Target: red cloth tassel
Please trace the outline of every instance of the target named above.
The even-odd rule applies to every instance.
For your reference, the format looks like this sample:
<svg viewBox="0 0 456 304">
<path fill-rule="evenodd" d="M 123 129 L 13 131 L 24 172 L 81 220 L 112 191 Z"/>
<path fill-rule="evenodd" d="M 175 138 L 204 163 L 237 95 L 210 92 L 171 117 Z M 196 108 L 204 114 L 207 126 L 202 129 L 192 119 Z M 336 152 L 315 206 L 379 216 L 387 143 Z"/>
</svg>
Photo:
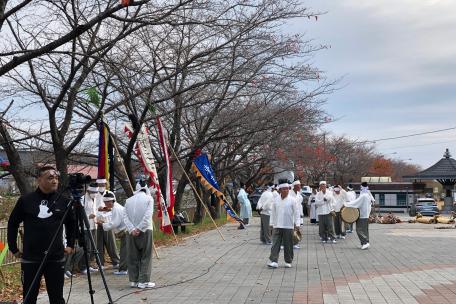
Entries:
<svg viewBox="0 0 456 304">
<path fill-rule="evenodd" d="M 126 7 L 130 5 L 131 4 L 131 0 L 121 0 L 121 3 L 123 7 Z"/>
</svg>

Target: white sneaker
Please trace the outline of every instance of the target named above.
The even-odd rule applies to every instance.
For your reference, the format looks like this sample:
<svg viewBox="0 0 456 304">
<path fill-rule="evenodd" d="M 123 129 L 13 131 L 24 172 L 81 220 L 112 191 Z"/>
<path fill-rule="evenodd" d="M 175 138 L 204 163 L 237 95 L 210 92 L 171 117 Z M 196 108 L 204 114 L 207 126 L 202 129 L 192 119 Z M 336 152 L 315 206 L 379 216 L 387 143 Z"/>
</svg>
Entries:
<svg viewBox="0 0 456 304">
<path fill-rule="evenodd" d="M 128 273 L 128 271 L 114 271 L 113 274 L 116 275 L 127 275 Z"/>
<path fill-rule="evenodd" d="M 284 266 L 286 268 L 291 268 L 292 267 L 291 263 L 285 263 Z"/>
<path fill-rule="evenodd" d="M 282 244 L 280 247 L 283 251 L 284 247 Z"/>
<path fill-rule="evenodd" d="M 333 239 L 332 242 L 334 244 L 338 243 L 337 242 L 336 239 Z"/>
<path fill-rule="evenodd" d="M 138 283 L 136 282 L 130 282 L 130 286 L 131 288 L 135 288 L 138 287 Z"/>
<path fill-rule="evenodd" d="M 323 245 L 324 244 L 328 242 L 326 240 L 322 240 Z"/>
<path fill-rule="evenodd" d="M 300 249 L 300 246 L 298 245 L 293 245 L 293 248 L 296 249 Z"/>
<path fill-rule="evenodd" d="M 269 262 L 267 265 L 268 267 L 273 268 L 278 268 L 278 263 L 276 262 Z"/>
<path fill-rule="evenodd" d="M 346 237 L 344 236 L 339 237 L 342 239 L 346 239 Z"/>
<path fill-rule="evenodd" d="M 155 283 L 151 282 L 148 282 L 144 283 L 139 283 L 137 284 L 137 288 L 143 289 L 148 288 L 153 288 L 155 287 Z"/>
<path fill-rule="evenodd" d="M 68 278 L 73 276 L 73 274 L 69 271 L 65 271 L 65 278 Z"/>
<path fill-rule="evenodd" d="M 90 267 L 89 266 L 89 270 L 92 274 L 94 272 L 98 272 L 98 269 Z M 80 272 L 85 275 L 87 274 L 87 269 L 85 269 Z"/>
<path fill-rule="evenodd" d="M 360 248 L 363 250 L 365 250 L 369 248 L 371 246 L 369 245 L 371 244 L 367 243 L 365 244 Z"/>
<path fill-rule="evenodd" d="M 71 277 L 69 276 L 65 273 L 64 275 L 64 279 L 68 279 Z"/>
</svg>

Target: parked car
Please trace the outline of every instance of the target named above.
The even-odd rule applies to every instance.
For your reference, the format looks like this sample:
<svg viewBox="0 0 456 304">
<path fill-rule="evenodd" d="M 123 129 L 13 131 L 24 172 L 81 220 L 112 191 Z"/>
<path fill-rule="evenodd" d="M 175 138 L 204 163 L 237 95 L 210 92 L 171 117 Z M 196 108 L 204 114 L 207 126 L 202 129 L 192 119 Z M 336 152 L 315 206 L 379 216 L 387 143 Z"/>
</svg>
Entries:
<svg viewBox="0 0 456 304">
<path fill-rule="evenodd" d="M 424 216 L 433 216 L 439 214 L 440 212 L 434 199 L 432 198 L 418 198 L 416 202 L 411 206 L 409 215 L 414 216 L 418 213 L 419 213 Z"/>
<path fill-rule="evenodd" d="M 307 197 L 311 195 L 312 193 L 312 188 L 311 190 L 310 186 L 302 186 L 301 193 L 303 196 L 307 196 Z"/>
</svg>

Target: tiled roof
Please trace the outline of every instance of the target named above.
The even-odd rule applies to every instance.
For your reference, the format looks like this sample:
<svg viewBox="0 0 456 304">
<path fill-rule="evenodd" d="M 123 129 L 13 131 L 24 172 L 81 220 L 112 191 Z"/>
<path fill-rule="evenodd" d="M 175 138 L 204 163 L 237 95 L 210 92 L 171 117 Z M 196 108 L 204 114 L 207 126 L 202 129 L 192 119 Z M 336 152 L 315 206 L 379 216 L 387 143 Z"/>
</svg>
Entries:
<svg viewBox="0 0 456 304">
<path fill-rule="evenodd" d="M 452 158 L 450 154 L 448 149 L 447 149 L 442 159 L 432 166 L 414 175 L 407 176 L 403 176 L 403 178 L 410 179 L 419 179 L 423 180 L 432 179 L 440 180 L 451 179 L 456 179 L 456 160 Z"/>
</svg>

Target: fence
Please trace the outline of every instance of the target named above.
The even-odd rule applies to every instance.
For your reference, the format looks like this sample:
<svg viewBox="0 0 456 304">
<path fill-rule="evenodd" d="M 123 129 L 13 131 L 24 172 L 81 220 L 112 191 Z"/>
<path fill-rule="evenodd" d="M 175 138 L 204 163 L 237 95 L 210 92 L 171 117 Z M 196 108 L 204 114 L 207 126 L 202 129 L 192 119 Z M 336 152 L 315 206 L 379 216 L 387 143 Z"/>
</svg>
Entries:
<svg viewBox="0 0 456 304">
<path fill-rule="evenodd" d="M 14 255 L 13 256 L 9 250 L 4 260 L 2 265 L 0 265 L 0 267 L 2 266 L 14 264 L 20 262 L 20 259 L 17 259 Z M 7 227 L 0 227 L 0 241 L 4 244 L 6 245 L 7 243 Z M 21 243 L 23 242 L 18 242 L 19 247 L 21 247 Z M 22 228 L 23 227 L 19 228 L 22 229 Z"/>
</svg>

